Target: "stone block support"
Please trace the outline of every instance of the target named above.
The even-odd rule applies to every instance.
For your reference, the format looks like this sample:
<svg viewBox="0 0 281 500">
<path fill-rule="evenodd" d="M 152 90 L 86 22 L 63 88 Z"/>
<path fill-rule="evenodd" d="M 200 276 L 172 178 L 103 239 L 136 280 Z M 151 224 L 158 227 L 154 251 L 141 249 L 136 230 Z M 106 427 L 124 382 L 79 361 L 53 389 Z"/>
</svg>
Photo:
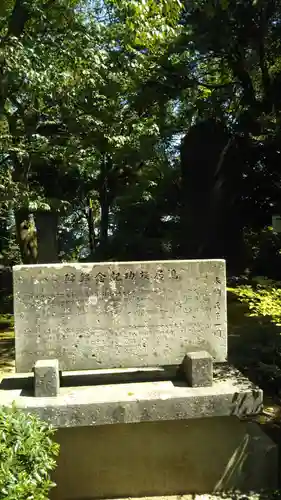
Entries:
<svg viewBox="0 0 281 500">
<path fill-rule="evenodd" d="M 186 377 L 187 381 L 191 387 L 205 387 L 212 386 L 213 380 L 213 361 L 212 357 L 208 352 L 204 351 L 196 351 L 187 353 L 184 359 L 183 364 L 183 370 Z"/>
<path fill-rule="evenodd" d="M 59 363 L 57 359 L 52 359 L 50 360 L 39 360 L 35 363 L 34 370 L 34 391 L 35 397 L 53 397 L 58 396 L 59 392 L 60 383 L 59 372 Z"/>
</svg>

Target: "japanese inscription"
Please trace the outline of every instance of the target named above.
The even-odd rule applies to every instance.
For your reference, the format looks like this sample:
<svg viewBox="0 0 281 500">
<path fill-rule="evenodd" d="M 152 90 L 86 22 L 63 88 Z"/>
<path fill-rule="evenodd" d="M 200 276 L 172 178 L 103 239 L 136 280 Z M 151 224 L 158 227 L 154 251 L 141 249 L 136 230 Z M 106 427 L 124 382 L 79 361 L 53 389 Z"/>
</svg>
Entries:
<svg viewBox="0 0 281 500">
<path fill-rule="evenodd" d="M 72 263 L 41 266 L 18 266 L 15 272 L 14 284 L 15 296 L 15 327 L 17 339 L 17 371 L 31 371 L 35 359 L 58 358 L 62 370 L 74 370 L 150 366 L 181 363 L 189 345 L 195 345 L 210 352 L 215 361 L 225 361 L 227 353 L 226 331 L 225 270 L 223 261 L 151 261 L 147 262 Z"/>
<path fill-rule="evenodd" d="M 122 273 L 116 271 L 112 271 L 108 274 L 99 271 L 95 274 L 82 272 L 77 279 L 74 273 L 66 273 L 64 277 L 64 283 L 73 283 L 77 281 L 82 284 L 88 284 L 94 277 L 95 283 L 105 283 L 106 280 L 120 282 L 124 280 L 134 280 L 138 277 L 144 280 L 156 280 L 163 281 L 166 275 L 170 279 L 175 280 L 179 280 L 180 276 L 179 272 L 175 269 L 171 268 L 165 275 L 165 271 L 161 268 L 157 268 L 155 272 L 151 274 L 147 271 L 143 270 L 136 271 L 128 270 Z"/>
<path fill-rule="evenodd" d="M 140 271 L 140 278 L 145 279 L 149 279 L 149 273 L 146 271 Z"/>
<path fill-rule="evenodd" d="M 135 280 L 136 278 L 136 273 L 130 270 L 131 271 L 126 271 L 124 275 L 124 279 L 127 280 L 127 279 L 130 280 Z"/>
<path fill-rule="evenodd" d="M 106 274 L 104 273 L 99 272 L 95 275 L 95 279 L 97 283 L 104 283 L 106 278 Z"/>
<path fill-rule="evenodd" d="M 64 278 L 65 283 L 73 283 L 75 280 L 75 274 L 73 273 L 68 273 L 66 274 L 65 275 L 65 280 Z"/>
<path fill-rule="evenodd" d="M 214 326 L 214 335 L 220 338 L 222 337 L 222 326 L 220 322 L 221 320 L 221 301 L 222 293 L 221 278 L 218 276 L 215 277 L 214 289 L 215 311 L 215 316 L 216 322 Z"/>
<path fill-rule="evenodd" d="M 89 283 L 91 278 L 90 274 L 88 273 L 81 272 L 79 281 L 81 282 L 79 283 Z"/>
</svg>

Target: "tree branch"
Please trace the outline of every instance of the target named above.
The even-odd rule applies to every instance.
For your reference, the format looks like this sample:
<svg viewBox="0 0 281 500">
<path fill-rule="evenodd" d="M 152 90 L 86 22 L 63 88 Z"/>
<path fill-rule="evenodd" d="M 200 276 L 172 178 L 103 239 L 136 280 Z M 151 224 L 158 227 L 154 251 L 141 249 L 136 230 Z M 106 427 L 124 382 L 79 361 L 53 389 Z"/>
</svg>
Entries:
<svg viewBox="0 0 281 500">
<path fill-rule="evenodd" d="M 12 36 L 19 38 L 23 33 L 26 25 L 28 21 L 32 16 L 31 12 L 27 6 L 28 2 L 25 0 L 15 0 L 14 7 L 12 13 L 8 22 L 8 28 L 7 37 Z M 43 10 L 47 10 L 54 5 L 56 0 L 48 0 L 42 7 Z M 30 5 L 32 5 L 32 1 L 30 1 Z"/>
<path fill-rule="evenodd" d="M 29 13 L 24 0 L 16 0 L 15 3 L 13 10 L 8 23 L 8 36 L 11 36 L 20 37 L 23 32 L 25 28 L 25 26 L 29 18 Z"/>
<path fill-rule="evenodd" d="M 266 105 L 270 100 L 271 79 L 270 77 L 266 60 L 265 43 L 266 33 L 269 19 L 270 15 L 269 9 L 270 1 L 267 6 L 261 10 L 260 20 L 259 37 L 258 47 L 259 63 L 262 77 L 263 93 Z"/>
<path fill-rule="evenodd" d="M 253 83 L 251 77 L 249 73 L 246 69 L 244 60 L 243 56 L 239 47 L 237 47 L 236 51 L 232 54 L 230 54 L 228 59 L 230 67 L 233 73 L 234 77 L 238 79 L 243 90 L 244 98 L 247 104 L 251 105 L 256 104 L 256 97 L 254 88 Z"/>
<path fill-rule="evenodd" d="M 205 82 L 194 80 L 194 81 L 197 85 L 202 86 L 209 89 L 221 89 L 234 86 L 235 85 L 239 85 L 240 83 L 239 81 L 235 81 L 229 82 L 222 84 L 213 84 Z"/>
</svg>

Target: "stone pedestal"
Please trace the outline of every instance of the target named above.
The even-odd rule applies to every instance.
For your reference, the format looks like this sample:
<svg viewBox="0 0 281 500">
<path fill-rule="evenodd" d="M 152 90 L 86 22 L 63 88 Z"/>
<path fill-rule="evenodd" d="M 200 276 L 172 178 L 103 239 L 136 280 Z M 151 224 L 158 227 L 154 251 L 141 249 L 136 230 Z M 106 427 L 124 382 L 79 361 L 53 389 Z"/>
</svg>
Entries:
<svg viewBox="0 0 281 500">
<path fill-rule="evenodd" d="M 60 429 L 56 436 L 61 448 L 58 465 L 53 477 L 58 486 L 52 493 L 52 500 L 69 500 L 152 496 L 181 495 L 187 493 L 201 494 L 235 490 L 246 492 L 277 488 L 277 447 L 260 429 L 256 424 L 249 424 L 234 417 L 216 418 L 122 425 Z"/>
</svg>

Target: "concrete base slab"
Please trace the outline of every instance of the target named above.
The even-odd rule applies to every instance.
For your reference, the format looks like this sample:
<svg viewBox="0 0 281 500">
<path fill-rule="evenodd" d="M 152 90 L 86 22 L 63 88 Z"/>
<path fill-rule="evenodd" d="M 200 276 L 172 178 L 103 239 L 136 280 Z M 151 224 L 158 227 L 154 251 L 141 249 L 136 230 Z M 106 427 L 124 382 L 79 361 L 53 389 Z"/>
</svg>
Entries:
<svg viewBox="0 0 281 500">
<path fill-rule="evenodd" d="M 263 393 L 238 371 L 227 365 L 219 365 L 214 368 L 214 378 L 213 385 L 209 387 L 189 387 L 186 382 L 177 379 L 162 381 L 124 383 L 76 387 L 61 387 L 58 397 L 33 397 L 33 392 L 23 388 L 11 389 L 13 383 L 11 377 L 6 385 L 7 390 L 2 390 L 5 379 L 0 386 L 0 404 L 10 406 L 14 401 L 17 407 L 34 414 L 56 427 L 66 427 L 93 426 L 109 424 L 134 423 L 153 421 L 182 420 L 183 419 L 234 415 L 240 417 L 259 413 L 262 408 Z"/>
<path fill-rule="evenodd" d="M 258 425 L 242 421 L 235 417 L 216 418 L 133 424 L 59 429 L 55 438 L 61 445 L 58 467 L 53 477 L 58 486 L 52 491 L 52 500 L 104 499 L 150 496 L 217 493 L 233 491 L 247 493 L 246 498 L 250 497 L 247 492 L 257 492 L 277 489 L 278 464 L 277 447 Z"/>
</svg>

